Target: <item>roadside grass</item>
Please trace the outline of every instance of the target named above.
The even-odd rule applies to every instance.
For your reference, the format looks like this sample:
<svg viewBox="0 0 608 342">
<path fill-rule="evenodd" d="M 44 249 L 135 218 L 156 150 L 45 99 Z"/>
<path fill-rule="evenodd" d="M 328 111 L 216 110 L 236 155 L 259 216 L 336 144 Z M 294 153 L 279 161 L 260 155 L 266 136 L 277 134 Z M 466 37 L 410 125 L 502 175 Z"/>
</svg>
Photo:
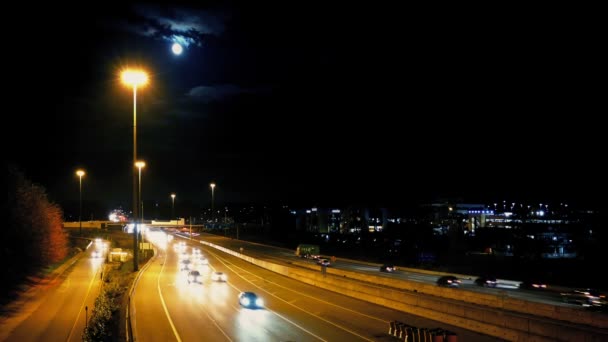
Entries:
<svg viewBox="0 0 608 342">
<path fill-rule="evenodd" d="M 128 291 L 136 277 L 137 273 L 133 271 L 133 260 L 130 259 L 124 262 L 106 262 L 104 265 L 102 289 L 100 294 L 96 301 L 95 306 L 91 318 L 91 324 L 88 325 L 83 334 L 83 341 L 94 341 L 127 340 L 126 321 L 126 313 L 129 297 Z M 98 236 L 111 242 L 111 248 L 122 248 L 123 250 L 132 252 L 133 240 L 133 236 L 120 231 L 104 231 Z M 139 268 L 148 261 L 149 257 L 147 258 L 140 254 L 139 263 Z"/>
</svg>

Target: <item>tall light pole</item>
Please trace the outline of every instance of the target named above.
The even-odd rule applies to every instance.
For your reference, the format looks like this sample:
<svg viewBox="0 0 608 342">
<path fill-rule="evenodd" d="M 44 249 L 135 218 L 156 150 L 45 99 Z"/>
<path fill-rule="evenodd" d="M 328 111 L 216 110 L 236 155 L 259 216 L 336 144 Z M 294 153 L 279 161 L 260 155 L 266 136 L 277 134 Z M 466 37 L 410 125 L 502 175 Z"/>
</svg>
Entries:
<svg viewBox="0 0 608 342">
<path fill-rule="evenodd" d="M 143 202 L 141 199 L 141 169 L 145 167 L 146 163 L 143 161 L 138 161 L 134 164 L 138 169 L 138 195 L 137 197 L 139 201 L 139 205 L 141 209 L 140 216 L 138 220 L 139 224 L 143 224 Z M 143 231 L 142 233 L 142 239 L 143 237 Z M 139 232 L 136 233 L 139 234 Z"/>
<path fill-rule="evenodd" d="M 211 190 L 212 196 L 211 204 L 212 222 L 214 221 L 214 189 L 216 185 L 215 183 L 210 183 Z"/>
<path fill-rule="evenodd" d="M 148 81 L 148 76 L 144 71 L 140 70 L 127 69 L 121 72 L 121 77 L 123 84 L 133 87 L 133 164 L 137 163 L 137 122 L 136 118 L 137 88 L 140 86 L 144 86 Z M 133 168 L 133 217 L 135 217 L 133 239 L 133 252 L 134 256 L 133 261 L 134 262 L 133 267 L 134 271 L 138 271 L 138 245 L 137 222 L 139 207 L 138 195 L 137 174 Z"/>
<path fill-rule="evenodd" d="M 172 215 L 171 220 L 175 218 L 174 209 L 175 200 L 176 194 L 174 193 L 171 194 L 172 202 Z"/>
<path fill-rule="evenodd" d="M 82 235 L 82 220 L 81 222 L 82 216 L 82 178 L 85 174 L 86 173 L 82 170 L 80 169 L 76 171 L 76 174 L 79 178 L 79 234 Z"/>
</svg>

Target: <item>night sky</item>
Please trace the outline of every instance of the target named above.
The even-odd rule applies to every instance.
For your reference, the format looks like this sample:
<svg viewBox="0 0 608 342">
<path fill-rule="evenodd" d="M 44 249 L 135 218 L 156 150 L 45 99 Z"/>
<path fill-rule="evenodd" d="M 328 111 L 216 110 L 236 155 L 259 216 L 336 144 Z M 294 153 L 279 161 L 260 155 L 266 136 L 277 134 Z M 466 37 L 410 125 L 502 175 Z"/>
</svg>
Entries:
<svg viewBox="0 0 608 342">
<path fill-rule="evenodd" d="M 169 193 L 176 192 L 177 200 L 210 203 L 209 182 L 216 181 L 217 202 L 283 202 L 296 205 L 340 205 L 352 203 L 397 205 L 411 201 L 456 197 L 468 202 L 507 200 L 569 201 L 592 204 L 602 200 L 606 186 L 605 92 L 599 70 L 605 70 L 604 37 L 599 37 L 599 22 L 574 9 L 536 8 L 450 8 L 376 7 L 375 2 L 345 5 L 262 5 L 245 6 L 227 4 L 162 6 L 146 4 L 111 6 L 24 9 L 14 14 L 24 21 L 6 39 L 4 126 L 6 159 L 19 165 L 29 179 L 44 186 L 52 199 L 60 203 L 78 200 L 78 178 L 74 173 L 79 166 L 86 170 L 83 186 L 85 197 L 111 206 L 132 201 L 132 90 L 119 82 L 120 69 L 138 65 L 150 72 L 150 84 L 138 92 L 138 155 L 149 164 L 143 171 L 143 198 L 170 202 Z M 183 55 L 173 56 L 170 46 L 176 41 L 184 44 Z"/>
</svg>

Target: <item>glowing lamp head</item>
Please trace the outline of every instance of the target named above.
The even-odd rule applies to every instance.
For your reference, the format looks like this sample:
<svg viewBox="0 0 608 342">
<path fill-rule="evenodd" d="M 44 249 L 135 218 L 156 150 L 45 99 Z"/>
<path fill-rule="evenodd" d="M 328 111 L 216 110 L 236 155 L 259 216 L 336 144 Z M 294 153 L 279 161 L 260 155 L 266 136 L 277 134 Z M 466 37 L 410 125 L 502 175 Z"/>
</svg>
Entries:
<svg viewBox="0 0 608 342">
<path fill-rule="evenodd" d="M 214 189 L 216 185 L 215 183 L 211 183 L 210 186 L 213 190 Z"/>
<path fill-rule="evenodd" d="M 173 199 L 177 196 L 175 194 L 171 194 L 171 198 Z"/>
<path fill-rule="evenodd" d="M 135 164 L 136 167 L 140 169 L 145 167 L 146 165 L 146 163 L 142 161 L 137 161 Z"/>
<path fill-rule="evenodd" d="M 121 79 L 124 84 L 135 87 L 139 87 L 147 84 L 148 80 L 148 76 L 145 72 L 141 70 L 136 70 L 128 69 L 121 72 Z"/>
<path fill-rule="evenodd" d="M 77 170 L 76 173 L 77 176 L 81 177 L 85 175 L 85 172 L 82 170 Z"/>
</svg>

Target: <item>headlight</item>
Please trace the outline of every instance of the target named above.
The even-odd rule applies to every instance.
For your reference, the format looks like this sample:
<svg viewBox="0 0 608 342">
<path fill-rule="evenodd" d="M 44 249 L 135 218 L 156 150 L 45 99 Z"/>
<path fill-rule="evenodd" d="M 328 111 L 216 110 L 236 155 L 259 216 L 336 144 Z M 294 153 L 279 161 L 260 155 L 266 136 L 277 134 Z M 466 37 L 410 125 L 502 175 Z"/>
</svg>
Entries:
<svg viewBox="0 0 608 342">
<path fill-rule="evenodd" d="M 249 306 L 250 302 L 249 298 L 244 297 L 244 298 L 241 299 L 241 304 L 245 306 Z"/>
<path fill-rule="evenodd" d="M 260 307 L 264 305 L 264 303 L 262 299 L 261 298 L 257 298 L 255 304 L 256 302 L 256 306 L 260 306 Z"/>
</svg>

